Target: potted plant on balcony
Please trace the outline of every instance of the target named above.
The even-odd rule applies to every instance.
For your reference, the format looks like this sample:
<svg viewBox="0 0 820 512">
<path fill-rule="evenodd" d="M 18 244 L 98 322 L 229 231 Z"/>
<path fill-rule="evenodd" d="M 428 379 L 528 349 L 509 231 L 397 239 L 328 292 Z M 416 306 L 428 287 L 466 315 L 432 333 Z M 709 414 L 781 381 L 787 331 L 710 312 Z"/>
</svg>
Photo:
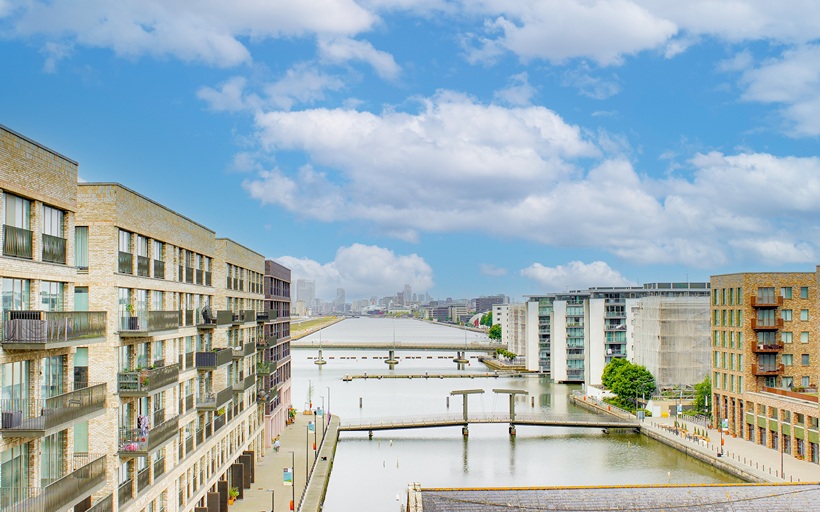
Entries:
<svg viewBox="0 0 820 512">
<path fill-rule="evenodd" d="M 132 303 L 127 304 L 125 309 L 128 314 L 128 330 L 139 330 L 138 319 L 135 313 L 136 312 L 135 308 Z"/>
<path fill-rule="evenodd" d="M 228 495 L 229 493 L 228 505 L 232 505 L 238 497 L 239 495 L 239 491 L 238 487 L 231 487 L 229 490 Z"/>
</svg>

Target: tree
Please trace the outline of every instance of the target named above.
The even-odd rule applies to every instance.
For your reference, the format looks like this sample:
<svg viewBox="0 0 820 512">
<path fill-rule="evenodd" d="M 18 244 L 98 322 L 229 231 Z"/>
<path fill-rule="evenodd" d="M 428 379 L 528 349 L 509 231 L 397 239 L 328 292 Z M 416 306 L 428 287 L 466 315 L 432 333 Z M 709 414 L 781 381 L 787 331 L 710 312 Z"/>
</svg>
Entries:
<svg viewBox="0 0 820 512">
<path fill-rule="evenodd" d="M 711 382 L 708 376 L 700 383 L 695 385 L 695 409 L 701 414 L 708 414 L 708 399 L 711 395 Z"/>
<path fill-rule="evenodd" d="M 617 395 L 620 403 L 625 406 L 634 403 L 637 407 L 637 397 L 640 395 L 650 395 L 656 390 L 655 378 L 644 366 L 636 365 L 628 362 L 624 365 L 621 365 L 612 378 L 612 384 L 609 389 Z"/>
<path fill-rule="evenodd" d="M 605 367 L 601 378 L 603 387 L 612 390 L 612 383 L 618 371 L 625 366 L 630 364 L 628 360 L 624 358 L 613 358 Z"/>
<path fill-rule="evenodd" d="M 489 312 L 481 316 L 480 323 L 480 325 L 488 326 L 488 327 L 492 326 L 492 312 Z"/>
<path fill-rule="evenodd" d="M 488 332 L 488 337 L 493 340 L 499 341 L 501 339 L 502 335 L 501 328 L 500 324 L 496 324 L 496 325 L 491 326 Z"/>
</svg>

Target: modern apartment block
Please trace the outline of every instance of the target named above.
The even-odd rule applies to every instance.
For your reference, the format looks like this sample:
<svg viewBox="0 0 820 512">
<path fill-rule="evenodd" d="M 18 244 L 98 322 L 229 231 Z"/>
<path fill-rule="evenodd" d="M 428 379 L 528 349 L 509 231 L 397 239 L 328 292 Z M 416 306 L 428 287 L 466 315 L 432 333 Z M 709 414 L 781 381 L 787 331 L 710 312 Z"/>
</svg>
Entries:
<svg viewBox="0 0 820 512">
<path fill-rule="evenodd" d="M 258 346 L 266 346 L 265 325 L 269 322 L 264 291 L 265 257 L 121 185 L 109 183 L 77 183 L 77 164 L 7 129 L 1 129 L 0 185 L 3 189 L 4 233 L 0 269 L 3 297 L 2 384 L 0 452 L 3 506 L 16 510 L 55 511 L 193 511 L 199 507 L 226 512 L 229 487 L 250 488 L 256 460 L 264 451 L 264 418 L 270 394 L 258 393 L 260 361 L 279 362 L 275 355 L 257 351 Z"/>
<path fill-rule="evenodd" d="M 518 303 L 516 304 L 505 304 L 492 306 L 493 320 L 493 325 L 500 325 L 502 336 L 501 341 L 509 351 L 516 354 L 516 363 L 523 364 L 527 371 L 539 372 L 538 345 L 538 332 L 536 328 L 530 328 L 530 326 L 538 326 L 538 312 L 537 303 Z"/>
<path fill-rule="evenodd" d="M 640 298 L 652 296 L 672 297 L 677 296 L 709 296 L 709 283 L 688 283 L 648 283 L 641 287 L 599 287 L 576 291 L 529 296 L 531 307 L 538 309 L 538 323 L 528 328 L 538 329 L 539 343 L 539 371 L 550 375 L 555 382 L 582 383 L 589 385 L 599 385 L 604 367 L 611 359 L 628 357 L 629 340 L 632 334 L 632 309 Z"/>
<path fill-rule="evenodd" d="M 290 316 L 291 301 L 290 296 L 291 270 L 271 260 L 266 260 L 264 282 L 266 320 L 260 348 L 261 358 L 259 363 L 260 385 L 259 391 L 264 402 L 264 419 L 265 423 L 264 438 L 266 447 L 270 447 L 272 442 L 284 429 L 291 400 Z"/>
<path fill-rule="evenodd" d="M 730 433 L 762 445 L 817 463 L 820 458 L 820 408 L 817 397 L 818 363 L 818 285 L 820 270 L 819 266 L 815 272 L 791 273 L 746 273 L 712 276 L 711 322 L 713 358 L 712 362 L 713 414 L 716 423 L 726 422 Z"/>
</svg>

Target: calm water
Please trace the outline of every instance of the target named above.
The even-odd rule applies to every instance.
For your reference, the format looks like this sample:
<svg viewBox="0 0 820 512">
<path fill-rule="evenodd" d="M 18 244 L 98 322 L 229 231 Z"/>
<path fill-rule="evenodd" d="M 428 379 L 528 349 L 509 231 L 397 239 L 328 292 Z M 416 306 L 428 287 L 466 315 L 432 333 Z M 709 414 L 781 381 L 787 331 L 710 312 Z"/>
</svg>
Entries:
<svg viewBox="0 0 820 512">
<path fill-rule="evenodd" d="M 408 482 L 419 482 L 426 487 L 475 487 L 661 483 L 737 482 L 732 478 L 663 445 L 636 434 L 603 434 L 600 430 L 518 426 L 516 439 L 509 438 L 506 425 L 470 425 L 470 439 L 464 440 L 458 427 L 374 433 L 372 441 L 363 433 L 343 433 L 339 442 L 324 509 L 330 512 L 398 510 L 397 494 L 403 502 Z M 493 387 L 528 390 L 529 396 L 516 400 L 516 412 L 587 416 L 588 412 L 568 404 L 567 397 L 573 387 L 553 384 L 539 378 L 459 379 L 406 379 L 341 381 L 344 374 L 388 373 L 387 364 L 372 356 L 385 356 L 386 352 L 358 350 L 324 350 L 328 364 L 321 368 L 312 362 L 316 350 L 293 350 L 293 406 L 303 408 L 312 381 L 314 405 L 327 401 L 329 386 L 332 412 L 345 419 L 376 418 L 461 413 L 461 397 L 451 397 L 449 410 L 446 400 L 452 390 L 484 388 L 486 394 L 470 397 L 469 411 L 479 413 L 507 413 L 509 398 L 492 393 Z M 392 340 L 394 328 L 397 341 L 452 341 L 456 346 L 464 341 L 465 331 L 416 321 L 361 318 L 347 320 L 323 330 L 322 339 Z M 459 371 L 451 360 L 454 354 L 439 352 L 398 352 L 401 361 L 394 373 L 452 373 Z M 463 373 L 485 373 L 487 368 L 473 360 Z M 468 332 L 468 341 L 476 335 Z M 529 397 L 535 397 L 534 407 Z"/>
</svg>

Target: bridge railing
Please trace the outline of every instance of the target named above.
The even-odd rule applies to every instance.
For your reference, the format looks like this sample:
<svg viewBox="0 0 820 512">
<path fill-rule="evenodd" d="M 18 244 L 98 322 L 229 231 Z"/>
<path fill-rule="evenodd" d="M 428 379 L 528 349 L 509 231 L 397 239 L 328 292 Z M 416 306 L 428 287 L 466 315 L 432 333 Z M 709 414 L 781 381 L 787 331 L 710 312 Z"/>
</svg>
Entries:
<svg viewBox="0 0 820 512">
<path fill-rule="evenodd" d="M 421 426 L 445 422 L 463 423 L 463 414 L 450 413 L 439 415 L 412 416 L 381 418 L 362 418 L 355 420 L 344 420 L 341 425 L 342 429 L 371 427 L 375 428 L 399 425 L 416 425 Z M 546 414 L 516 413 L 514 423 L 523 422 L 546 422 L 583 424 L 584 423 L 597 424 L 603 421 L 610 423 L 623 423 L 630 426 L 635 421 L 628 418 L 609 417 L 605 420 L 587 415 L 556 415 Z M 468 423 L 512 423 L 509 413 L 470 413 L 467 420 Z"/>
</svg>

